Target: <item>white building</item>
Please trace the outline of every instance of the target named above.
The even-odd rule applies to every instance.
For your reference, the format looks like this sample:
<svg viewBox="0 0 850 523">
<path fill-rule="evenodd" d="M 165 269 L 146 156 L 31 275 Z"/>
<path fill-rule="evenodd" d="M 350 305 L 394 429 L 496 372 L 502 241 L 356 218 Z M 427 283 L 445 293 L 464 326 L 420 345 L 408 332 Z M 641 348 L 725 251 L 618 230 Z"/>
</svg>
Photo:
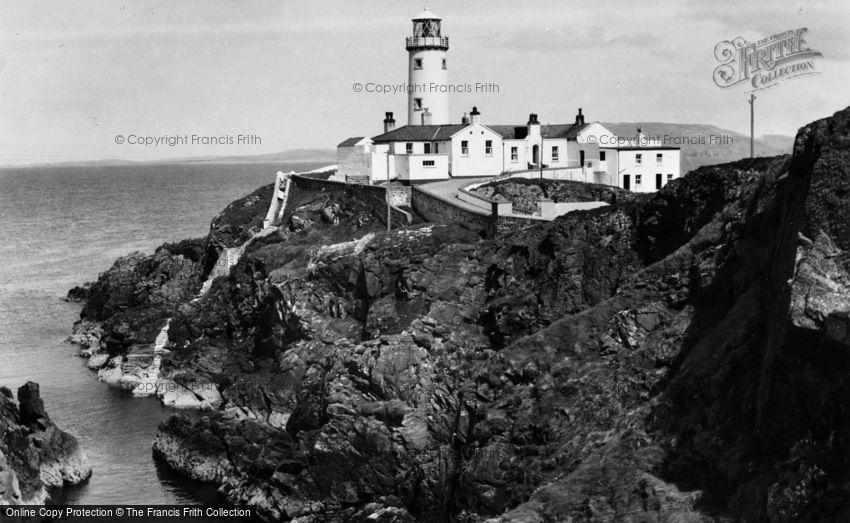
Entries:
<svg viewBox="0 0 850 523">
<path fill-rule="evenodd" d="M 338 147 L 338 176 L 350 182 L 379 183 L 391 180 L 412 184 L 455 178 L 485 177 L 527 171 L 532 176 L 606 184 L 641 192 L 655 191 L 671 179 L 679 177 L 679 149 L 637 141 L 633 144 L 624 142 L 598 122 L 587 123 L 580 108 L 572 123 L 547 125 L 539 123 L 537 114 L 531 113 L 525 125 L 490 125 L 483 123 L 477 107 L 454 124 L 449 122 L 447 90 L 438 90 L 411 88 L 408 95 L 408 125 L 396 129 L 392 111 L 386 113 L 383 133 L 372 138 L 356 137 L 345 140 Z M 413 19 L 413 36 L 407 38 L 406 47 L 409 53 L 409 78 L 411 87 L 435 84 L 444 85 L 447 80 L 447 62 L 448 38 L 441 35 L 441 19 L 427 10 Z"/>
<path fill-rule="evenodd" d="M 600 154 L 607 158 L 608 170 L 613 178 L 610 184 L 636 192 L 652 192 L 660 189 L 670 181 L 680 177 L 680 149 L 676 147 L 663 146 L 659 140 L 652 140 L 644 136 L 638 127 L 635 139 L 627 139 L 619 138 L 616 146 L 608 147 L 604 146 L 600 148 Z"/>
<path fill-rule="evenodd" d="M 427 8 L 413 19 L 413 35 L 406 38 L 406 48 L 409 54 L 408 67 L 408 125 L 448 124 L 450 120 L 448 90 L 440 87 L 448 86 L 448 74 L 447 53 L 450 39 L 441 35 L 441 19 Z"/>
</svg>

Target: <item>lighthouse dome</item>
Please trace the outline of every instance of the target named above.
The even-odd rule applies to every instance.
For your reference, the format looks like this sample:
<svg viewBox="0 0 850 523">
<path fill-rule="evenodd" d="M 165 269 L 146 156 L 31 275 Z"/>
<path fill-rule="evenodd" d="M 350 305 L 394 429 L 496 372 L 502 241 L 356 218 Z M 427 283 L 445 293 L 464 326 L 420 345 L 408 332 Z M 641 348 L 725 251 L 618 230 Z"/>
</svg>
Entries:
<svg viewBox="0 0 850 523">
<path fill-rule="evenodd" d="M 426 6 L 425 9 L 415 17 L 411 20 L 417 21 L 415 20 L 441 20 L 441 18 L 435 14 Z"/>
</svg>

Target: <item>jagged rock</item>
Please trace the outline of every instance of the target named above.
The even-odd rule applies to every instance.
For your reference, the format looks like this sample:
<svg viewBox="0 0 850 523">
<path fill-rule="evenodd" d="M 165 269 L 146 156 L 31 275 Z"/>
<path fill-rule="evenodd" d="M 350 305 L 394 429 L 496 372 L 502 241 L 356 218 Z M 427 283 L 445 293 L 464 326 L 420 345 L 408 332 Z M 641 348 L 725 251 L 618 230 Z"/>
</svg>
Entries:
<svg viewBox="0 0 850 523">
<path fill-rule="evenodd" d="M 50 423 L 50 421 L 44 407 L 43 401 L 40 397 L 40 393 L 38 384 L 32 382 L 28 382 L 18 389 L 18 396 L 20 424 L 26 426 L 32 431 L 44 431 Z"/>
<path fill-rule="evenodd" d="M 18 389 L 18 404 L 16 405 L 9 389 L 0 387 L 0 504 L 38 504 L 46 502 L 47 489 L 78 484 L 89 478 L 92 471 L 87 456 L 74 437 L 56 427 L 45 411 L 37 383 L 28 382 Z"/>
<path fill-rule="evenodd" d="M 841 262 L 844 254 L 825 233 L 821 232 L 813 242 L 807 241 L 798 248 L 796 272 L 792 289 L 792 303 L 791 307 L 792 323 L 795 327 L 816 330 L 822 329 L 826 317 L 835 312 L 850 311 L 850 276 Z"/>
<path fill-rule="evenodd" d="M 309 228 L 312 223 L 310 219 L 297 215 L 293 215 L 290 219 L 290 228 L 293 232 L 297 232 Z"/>
<path fill-rule="evenodd" d="M 211 221 L 209 234 L 207 239 L 208 245 L 217 247 L 219 249 L 240 246 L 251 237 L 252 233 L 260 230 L 271 202 L 274 184 L 269 184 L 240 199 L 233 202 Z M 213 261 L 216 257 L 211 257 Z"/>
<path fill-rule="evenodd" d="M 94 285 L 93 282 L 88 282 L 80 286 L 75 287 L 69 290 L 66 296 L 66 301 L 73 302 L 84 302 L 88 300 L 91 292 L 91 287 Z"/>
<path fill-rule="evenodd" d="M 360 216 L 381 217 L 361 200 L 324 190 L 295 190 L 283 224 L 303 216 L 303 229 L 253 242 L 238 265 L 200 300 L 182 304 L 172 322 L 174 350 L 165 358 L 164 371 L 221 387 L 221 407 L 200 419 L 177 415 L 161 426 L 153 452 L 181 474 L 215 483 L 230 502 L 253 505 L 267 519 L 301 521 L 413 520 L 506 521 L 706 521 L 722 518 L 752 521 L 843 520 L 850 516 L 850 427 L 844 412 L 850 393 L 846 380 L 849 321 L 844 313 L 845 257 L 826 237 L 797 245 L 801 224 L 832 232 L 845 216 L 822 204 L 815 213 L 805 196 L 809 184 L 838 188 L 817 178 L 845 172 L 850 110 L 801 129 L 793 157 L 751 159 L 698 169 L 651 195 L 630 197 L 613 191 L 611 206 L 569 214 L 494 241 L 482 241 L 458 227 L 425 225 L 385 233 L 379 223 L 360 224 Z M 128 340 L 147 336 L 125 317 L 126 328 L 112 322 L 108 329 Z M 518 195 L 553 189 L 532 184 Z M 323 214 L 337 204 L 339 223 Z M 249 224 L 231 220 L 228 234 Z"/>
<path fill-rule="evenodd" d="M 165 379 L 157 383 L 157 394 L 160 398 L 165 406 L 181 409 L 195 409 L 204 410 L 216 408 L 222 403 L 222 398 L 217 386 L 211 383 L 178 383 L 172 380 Z"/>
<path fill-rule="evenodd" d="M 497 201 L 509 201 L 522 212 L 535 212 L 537 201 L 548 200 L 556 202 L 580 202 L 601 201 L 611 204 L 630 202 L 642 198 L 639 194 L 612 186 L 574 181 L 561 181 L 514 178 L 488 183 L 471 191 Z"/>
<path fill-rule="evenodd" d="M 323 208 L 321 212 L 323 218 L 329 223 L 333 225 L 338 225 L 340 221 L 340 215 L 341 211 L 338 204 L 333 204 Z"/>
</svg>

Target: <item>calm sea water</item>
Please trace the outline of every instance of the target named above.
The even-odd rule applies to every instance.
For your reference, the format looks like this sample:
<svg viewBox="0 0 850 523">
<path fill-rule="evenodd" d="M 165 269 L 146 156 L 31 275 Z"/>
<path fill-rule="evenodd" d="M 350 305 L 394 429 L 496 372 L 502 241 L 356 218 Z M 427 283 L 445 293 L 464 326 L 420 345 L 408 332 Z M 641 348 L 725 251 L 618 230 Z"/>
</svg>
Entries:
<svg viewBox="0 0 850 523">
<path fill-rule="evenodd" d="M 321 164 L 293 164 L 195 165 L 157 165 L 0 169 L 0 384 L 15 389 L 27 381 L 39 382 L 48 413 L 58 425 L 79 438 L 94 467 L 92 479 L 84 485 L 54 493 L 54 501 L 75 504 L 124 503 L 149 504 L 216 502 L 214 489 L 181 479 L 154 463 L 150 449 L 158 424 L 171 413 L 154 399 L 135 399 L 96 380 L 96 374 L 86 368 L 73 346 L 64 342 L 82 307 L 60 300 L 71 286 L 95 279 L 115 258 L 135 250 L 150 252 L 161 243 L 206 235 L 210 220 L 230 202 L 274 181 L 274 172 L 319 168 Z"/>
</svg>

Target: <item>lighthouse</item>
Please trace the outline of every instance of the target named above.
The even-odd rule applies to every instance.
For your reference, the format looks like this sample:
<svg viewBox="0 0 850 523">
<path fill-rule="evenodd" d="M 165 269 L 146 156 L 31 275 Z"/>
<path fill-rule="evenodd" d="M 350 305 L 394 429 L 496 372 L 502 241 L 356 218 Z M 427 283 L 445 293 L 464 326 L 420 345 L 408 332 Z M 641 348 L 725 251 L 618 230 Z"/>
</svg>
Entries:
<svg viewBox="0 0 850 523">
<path fill-rule="evenodd" d="M 408 119 L 408 125 L 448 124 L 450 122 L 449 113 L 447 74 L 447 52 L 449 45 L 449 38 L 441 35 L 441 19 L 427 8 L 413 19 L 413 35 L 406 38 L 406 48 L 409 54 Z"/>
</svg>

